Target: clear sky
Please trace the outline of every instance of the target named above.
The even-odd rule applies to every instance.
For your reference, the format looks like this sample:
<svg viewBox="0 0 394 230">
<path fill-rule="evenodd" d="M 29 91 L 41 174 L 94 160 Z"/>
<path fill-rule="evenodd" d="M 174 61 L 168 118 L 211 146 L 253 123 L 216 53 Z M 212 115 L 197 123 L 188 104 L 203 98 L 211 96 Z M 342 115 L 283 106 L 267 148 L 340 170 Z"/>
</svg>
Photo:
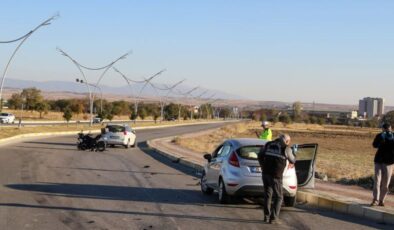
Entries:
<svg viewBox="0 0 394 230">
<path fill-rule="evenodd" d="M 131 49 L 134 53 L 118 64 L 117 68 L 131 77 L 138 78 L 152 74 L 164 68 L 168 70 L 161 78 L 161 82 L 175 82 L 186 77 L 186 84 L 220 90 L 252 99 L 265 100 L 320 102 L 342 104 L 357 104 L 359 98 L 366 96 L 384 97 L 388 105 L 394 105 L 394 1 L 363 0 L 295 1 L 200 0 L 196 1 L 148 0 L 143 1 L 119 0 L 87 0 L 83 1 L 71 0 L 56 1 L 42 0 L 2 0 L 0 10 L 0 40 L 8 40 L 18 37 L 58 11 L 62 16 L 51 25 L 41 29 L 26 42 L 16 57 L 9 72 L 9 77 L 36 80 L 73 80 L 78 73 L 73 65 L 55 50 L 59 46 L 86 66 L 102 66 Z M 0 44 L 0 70 L 2 71 L 7 58 L 15 45 Z M 111 71 L 102 83 L 109 85 L 119 86 L 124 84 L 117 74 Z M 97 72 L 88 72 L 89 79 L 96 79 Z"/>
</svg>

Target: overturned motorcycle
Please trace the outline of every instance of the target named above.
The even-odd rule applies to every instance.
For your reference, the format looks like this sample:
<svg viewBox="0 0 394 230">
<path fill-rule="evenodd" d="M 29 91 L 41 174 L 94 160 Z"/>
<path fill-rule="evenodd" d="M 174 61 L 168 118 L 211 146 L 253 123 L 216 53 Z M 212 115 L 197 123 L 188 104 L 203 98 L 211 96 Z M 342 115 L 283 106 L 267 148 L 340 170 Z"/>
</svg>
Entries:
<svg viewBox="0 0 394 230">
<path fill-rule="evenodd" d="M 102 135 L 100 134 L 95 137 L 92 137 L 92 134 L 88 133 L 89 134 L 84 134 L 82 130 L 79 134 L 78 132 L 78 139 L 77 146 L 78 150 L 86 150 L 90 149 L 92 151 L 97 151 L 101 152 L 105 150 L 106 148 L 106 137 L 102 137 Z"/>
</svg>

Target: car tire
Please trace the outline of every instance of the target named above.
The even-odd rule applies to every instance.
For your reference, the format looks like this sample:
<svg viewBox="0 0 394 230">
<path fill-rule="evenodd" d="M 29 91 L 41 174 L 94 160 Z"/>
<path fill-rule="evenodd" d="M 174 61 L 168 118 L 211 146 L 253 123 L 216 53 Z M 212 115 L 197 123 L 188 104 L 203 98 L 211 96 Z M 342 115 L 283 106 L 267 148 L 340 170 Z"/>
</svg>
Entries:
<svg viewBox="0 0 394 230">
<path fill-rule="evenodd" d="M 202 193 L 206 195 L 210 195 L 213 194 L 214 190 L 206 185 L 206 174 L 204 170 L 203 172 L 200 179 L 200 185 Z"/>
<path fill-rule="evenodd" d="M 294 207 L 296 203 L 296 196 L 293 197 L 289 196 L 285 196 L 282 198 L 284 198 L 283 200 L 286 207 Z"/>
<path fill-rule="evenodd" d="M 225 185 L 222 179 L 220 177 L 219 181 L 218 192 L 218 199 L 221 204 L 226 204 L 230 202 L 230 197 L 227 193 L 226 190 Z"/>
<path fill-rule="evenodd" d="M 101 152 L 105 151 L 106 147 L 105 142 L 101 141 L 97 143 L 97 145 L 96 150 L 100 152 Z"/>
</svg>

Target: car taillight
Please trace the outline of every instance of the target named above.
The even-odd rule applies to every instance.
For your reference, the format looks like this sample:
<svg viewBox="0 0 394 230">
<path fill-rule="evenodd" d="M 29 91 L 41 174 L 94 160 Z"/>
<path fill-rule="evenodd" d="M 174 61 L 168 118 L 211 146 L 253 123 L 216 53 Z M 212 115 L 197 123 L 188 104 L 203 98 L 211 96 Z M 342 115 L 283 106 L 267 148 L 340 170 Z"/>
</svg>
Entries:
<svg viewBox="0 0 394 230">
<path fill-rule="evenodd" d="M 124 131 L 124 135 L 127 135 L 127 131 Z"/>
<path fill-rule="evenodd" d="M 289 163 L 288 165 L 288 169 L 294 168 L 296 166 L 293 164 Z"/>
<path fill-rule="evenodd" d="M 237 157 L 235 152 L 233 152 L 230 157 L 228 161 L 230 165 L 237 167 L 241 167 L 240 166 L 239 162 L 238 157 Z"/>
<path fill-rule="evenodd" d="M 289 186 L 290 189 L 295 190 L 297 187 L 298 186 Z"/>
</svg>

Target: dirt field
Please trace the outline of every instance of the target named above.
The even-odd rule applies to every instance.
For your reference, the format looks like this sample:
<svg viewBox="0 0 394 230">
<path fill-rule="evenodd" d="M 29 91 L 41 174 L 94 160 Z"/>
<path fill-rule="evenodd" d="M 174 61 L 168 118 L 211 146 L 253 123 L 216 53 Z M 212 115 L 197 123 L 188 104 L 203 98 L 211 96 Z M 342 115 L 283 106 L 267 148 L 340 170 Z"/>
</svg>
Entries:
<svg viewBox="0 0 394 230">
<path fill-rule="evenodd" d="M 372 147 L 372 142 L 374 137 L 379 131 L 379 129 L 367 129 L 339 126 L 326 126 L 314 125 L 296 124 L 285 126 L 277 124 L 272 128 L 274 137 L 281 133 L 289 133 L 292 138 L 292 143 L 319 143 L 319 149 L 317 159 L 317 170 L 318 172 L 327 174 L 328 178 L 333 181 L 352 182 L 356 183 L 360 180 L 368 180 L 373 173 L 373 159 L 375 151 Z M 245 123 L 227 126 L 208 135 L 189 138 L 184 138 L 180 137 L 176 139 L 177 143 L 185 147 L 201 152 L 212 152 L 217 145 L 225 139 L 233 137 L 256 137 L 255 130 L 261 130 L 257 122 Z"/>
</svg>

